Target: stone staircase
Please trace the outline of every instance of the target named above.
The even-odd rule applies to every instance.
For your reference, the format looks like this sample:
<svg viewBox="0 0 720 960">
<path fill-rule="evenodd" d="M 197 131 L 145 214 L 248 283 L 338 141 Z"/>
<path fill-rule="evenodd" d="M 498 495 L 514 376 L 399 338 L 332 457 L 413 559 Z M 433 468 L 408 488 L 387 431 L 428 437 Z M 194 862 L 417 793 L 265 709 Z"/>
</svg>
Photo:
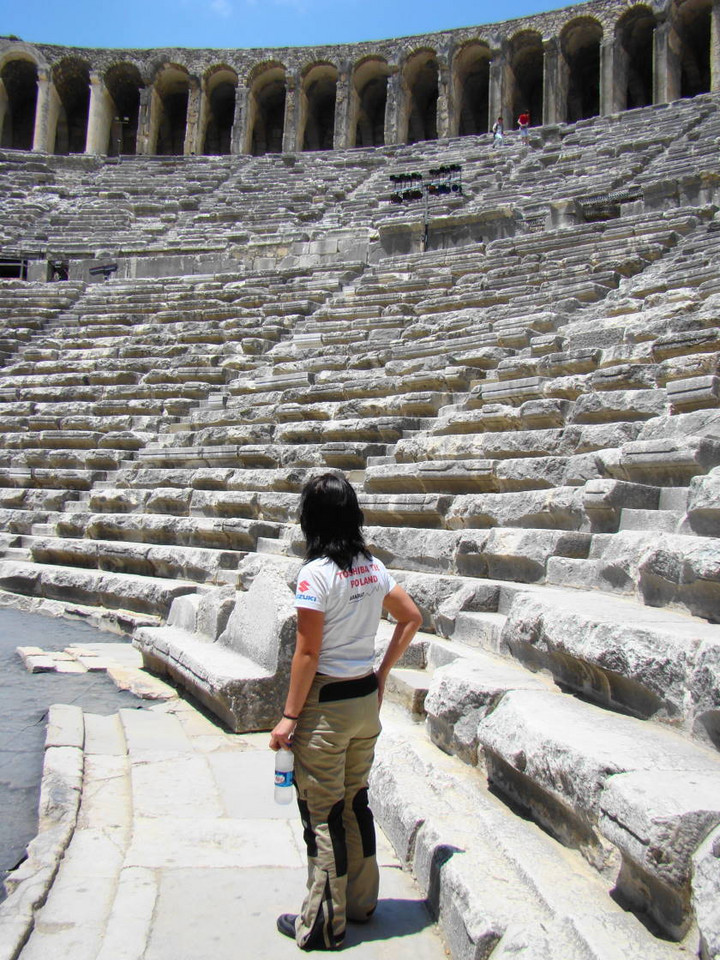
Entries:
<svg viewBox="0 0 720 960">
<path fill-rule="evenodd" d="M 169 673 L 232 726 L 267 725 L 280 695 L 276 667 L 246 645 L 253 630 L 228 629 L 233 610 L 251 606 L 259 624 L 274 602 L 252 599 L 268 581 L 285 604 L 303 553 L 295 512 L 303 482 L 316 470 L 344 469 L 359 491 L 370 546 L 414 597 L 423 613 L 423 632 L 387 685 L 391 710 L 373 787 L 376 814 L 439 918 L 454 959 L 486 957 L 717 957 L 720 701 L 720 351 L 716 267 L 720 241 L 714 164 L 718 97 L 708 96 L 572 125 L 534 129 L 529 149 L 513 138 L 493 152 L 486 137 L 323 155 L 140 160 L 112 165 L 95 160 L 7 162 L 18 175 L 12 203 L 37 173 L 12 242 L 44 242 L 78 256 L 106 251 L 146 258 L 168 253 L 233 255 L 237 271 L 53 286 L 6 281 L 0 287 L 6 353 L 0 383 L 1 602 L 95 617 L 135 637 L 151 669 Z M 414 243 L 420 211 L 382 201 L 390 172 L 429 168 L 440 161 L 463 163 L 463 193 L 432 209 L 429 249 Z"/>
</svg>

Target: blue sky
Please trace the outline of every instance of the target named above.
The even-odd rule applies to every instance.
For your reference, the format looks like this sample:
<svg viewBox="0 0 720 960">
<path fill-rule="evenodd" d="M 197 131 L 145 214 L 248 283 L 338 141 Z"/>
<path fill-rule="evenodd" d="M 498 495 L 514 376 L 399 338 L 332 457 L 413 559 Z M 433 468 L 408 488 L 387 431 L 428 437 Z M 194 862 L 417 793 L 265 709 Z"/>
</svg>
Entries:
<svg viewBox="0 0 720 960">
<path fill-rule="evenodd" d="M 439 0 L 0 0 L 0 35 L 14 34 L 29 42 L 92 47 L 226 47 L 235 48 L 308 45 L 382 39 L 510 19 L 567 5 L 560 0 L 508 0 L 503 4 L 462 0 L 449 3 Z"/>
</svg>

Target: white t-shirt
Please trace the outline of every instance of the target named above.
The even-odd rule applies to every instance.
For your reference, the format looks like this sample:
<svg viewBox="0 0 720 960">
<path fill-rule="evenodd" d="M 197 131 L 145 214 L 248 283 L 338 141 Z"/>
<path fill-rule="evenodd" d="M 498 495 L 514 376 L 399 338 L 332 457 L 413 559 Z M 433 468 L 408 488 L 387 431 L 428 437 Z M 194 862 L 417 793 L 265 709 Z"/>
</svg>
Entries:
<svg viewBox="0 0 720 960">
<path fill-rule="evenodd" d="M 298 578 L 295 607 L 322 611 L 325 615 L 323 637 L 317 672 L 340 678 L 360 677 L 370 672 L 373 666 L 375 638 L 381 617 L 383 600 L 396 584 L 381 561 L 373 557 L 369 560 L 361 555 L 356 558 L 350 571 L 343 571 L 329 558 L 318 558 L 303 565 Z"/>
</svg>

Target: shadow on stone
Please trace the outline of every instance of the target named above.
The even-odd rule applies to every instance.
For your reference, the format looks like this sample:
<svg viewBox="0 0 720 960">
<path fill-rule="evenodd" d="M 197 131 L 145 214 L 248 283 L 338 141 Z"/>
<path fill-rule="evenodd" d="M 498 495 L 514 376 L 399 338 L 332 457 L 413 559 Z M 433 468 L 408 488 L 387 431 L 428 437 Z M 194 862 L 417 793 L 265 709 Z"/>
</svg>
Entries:
<svg viewBox="0 0 720 960">
<path fill-rule="evenodd" d="M 373 916 L 367 924 L 348 924 L 345 943 L 346 947 L 362 942 L 387 940 L 414 935 L 434 923 L 425 901 L 396 898 L 381 898 Z"/>
</svg>

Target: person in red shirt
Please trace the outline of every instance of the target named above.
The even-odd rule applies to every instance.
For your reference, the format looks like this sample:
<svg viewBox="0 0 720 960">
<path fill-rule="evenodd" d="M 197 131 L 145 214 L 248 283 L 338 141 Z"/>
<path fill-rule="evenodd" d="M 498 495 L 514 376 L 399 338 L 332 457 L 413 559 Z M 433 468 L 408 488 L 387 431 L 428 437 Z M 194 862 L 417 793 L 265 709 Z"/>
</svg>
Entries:
<svg viewBox="0 0 720 960">
<path fill-rule="evenodd" d="M 525 110 L 518 116 L 518 125 L 523 141 L 527 141 L 530 122 L 530 116 L 529 111 Z"/>
</svg>

